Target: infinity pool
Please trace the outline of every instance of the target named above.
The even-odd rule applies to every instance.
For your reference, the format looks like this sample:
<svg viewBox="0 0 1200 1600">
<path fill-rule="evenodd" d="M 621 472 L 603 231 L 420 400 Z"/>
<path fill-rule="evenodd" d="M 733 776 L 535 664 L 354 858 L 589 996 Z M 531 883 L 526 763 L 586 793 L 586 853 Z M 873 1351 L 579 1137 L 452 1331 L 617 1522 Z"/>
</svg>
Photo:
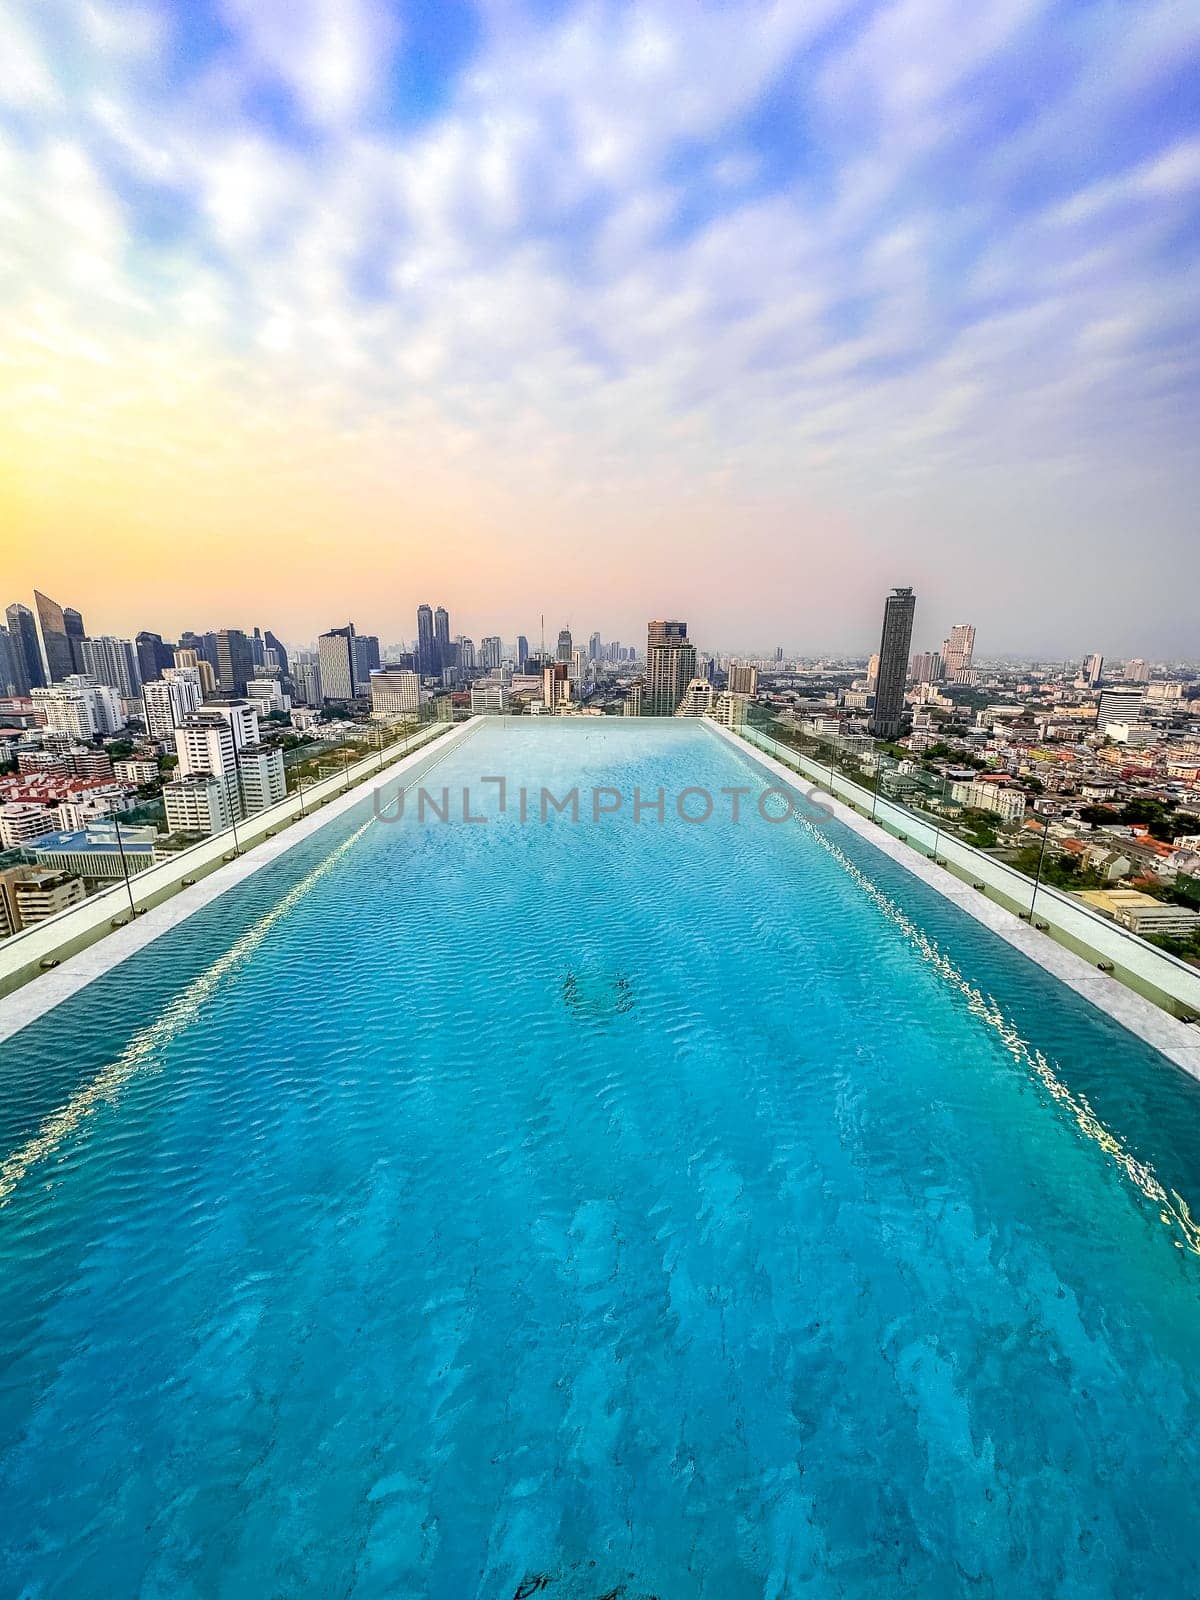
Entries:
<svg viewBox="0 0 1200 1600">
<path fill-rule="evenodd" d="M 1200 1236 L 1189 1209 L 1200 1190 L 1200 1086 L 818 809 L 779 823 L 764 773 L 700 725 L 495 722 L 451 748 L 421 782 L 449 819 L 360 805 L 0 1047 L 0 1594 L 36 1597 L 643 1597 L 1193 1597 L 1200 1591 L 1194 1500 L 1200 1477 Z M 714 797 L 709 821 L 681 821 L 674 798 L 688 788 Z M 540 804 L 579 787 L 581 817 Z"/>
</svg>

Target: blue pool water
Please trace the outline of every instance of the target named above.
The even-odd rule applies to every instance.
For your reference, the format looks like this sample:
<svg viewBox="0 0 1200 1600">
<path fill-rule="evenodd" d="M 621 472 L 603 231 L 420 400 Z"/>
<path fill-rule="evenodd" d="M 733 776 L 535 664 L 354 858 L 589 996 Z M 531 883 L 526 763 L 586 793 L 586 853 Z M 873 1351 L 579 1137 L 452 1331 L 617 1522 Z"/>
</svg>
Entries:
<svg viewBox="0 0 1200 1600">
<path fill-rule="evenodd" d="M 1200 1477 L 1200 1239 L 1189 1211 L 1200 1187 L 1200 1087 L 822 813 L 774 824 L 747 801 L 735 825 L 722 787 L 764 787 L 763 774 L 699 726 L 493 724 L 450 750 L 423 782 L 460 821 L 374 820 L 367 801 L 0 1048 L 0 1594 L 35 1597 L 546 1596 L 550 1600 L 933 1596 L 1184 1597 L 1200 1592 L 1193 1500 Z M 698 784 L 718 797 L 710 823 L 680 822 L 670 799 Z M 577 785 L 584 814 L 538 817 L 537 794 Z M 625 795 L 623 813 L 589 821 L 593 784 Z M 663 785 L 667 817 L 629 812 Z M 463 785 L 486 824 L 461 822 Z"/>
</svg>

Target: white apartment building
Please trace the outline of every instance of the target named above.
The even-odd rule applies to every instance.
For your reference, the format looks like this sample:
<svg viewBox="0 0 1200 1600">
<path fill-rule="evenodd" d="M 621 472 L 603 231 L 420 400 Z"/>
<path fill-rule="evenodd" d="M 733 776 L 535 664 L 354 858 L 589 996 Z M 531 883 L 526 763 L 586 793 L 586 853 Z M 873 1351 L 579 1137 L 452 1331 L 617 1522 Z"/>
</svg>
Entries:
<svg viewBox="0 0 1200 1600">
<path fill-rule="evenodd" d="M 954 802 L 970 808 L 992 812 L 1005 821 L 1019 821 L 1025 815 L 1026 803 L 1024 795 L 1015 790 L 984 782 L 957 782 L 951 786 L 951 798 Z"/>
<path fill-rule="evenodd" d="M 278 679 L 269 678 L 252 680 L 247 683 L 246 699 L 250 701 L 259 717 L 264 717 L 274 712 L 289 712 L 291 708 L 291 697 L 284 692 Z"/>
<path fill-rule="evenodd" d="M 749 694 L 735 692 L 727 688 L 716 696 L 710 714 L 713 720 L 728 728 L 736 728 L 744 725 Z"/>
<path fill-rule="evenodd" d="M 713 688 L 706 678 L 693 677 L 688 683 L 681 699 L 674 713 L 675 717 L 701 717 L 710 713 L 713 703 Z"/>
<path fill-rule="evenodd" d="M 752 696 L 757 692 L 757 666 L 749 664 L 730 663 L 727 675 L 727 688 L 731 693 Z"/>
<path fill-rule="evenodd" d="M 471 714 L 504 714 L 508 709 L 509 693 L 508 686 L 501 682 L 492 680 L 481 680 L 471 686 Z"/>
<path fill-rule="evenodd" d="M 420 678 L 415 671 L 385 666 L 370 672 L 370 688 L 372 712 L 379 715 L 406 715 L 417 711 L 420 703 Z"/>
<path fill-rule="evenodd" d="M 164 744 L 173 743 L 176 729 L 186 716 L 201 709 L 203 698 L 198 672 L 193 669 L 167 669 L 162 678 L 143 685 L 142 697 L 147 729 L 150 737 Z"/>
<path fill-rule="evenodd" d="M 202 773 L 194 773 L 164 785 L 163 796 L 168 829 L 171 833 L 180 832 L 210 835 L 229 828 L 233 821 L 230 786 L 227 780 Z"/>
<path fill-rule="evenodd" d="M 53 808 L 29 802 L 9 802 L 0 806 L 0 847 L 7 849 L 16 848 L 29 840 L 57 831 L 57 813 Z"/>
<path fill-rule="evenodd" d="M 237 752 L 237 769 L 242 801 L 242 815 L 251 816 L 281 801 L 286 795 L 286 780 L 282 750 L 253 746 Z"/>
<path fill-rule="evenodd" d="M 32 688 L 30 696 L 36 709 L 44 713 L 46 729 L 86 742 L 96 737 L 115 734 L 126 725 L 118 695 L 111 686 L 98 684 L 91 676 L 75 674 L 52 686 Z"/>
<path fill-rule="evenodd" d="M 158 762 L 145 759 L 118 760 L 114 764 L 115 777 L 123 781 L 141 786 L 157 781 L 159 771 Z"/>
</svg>

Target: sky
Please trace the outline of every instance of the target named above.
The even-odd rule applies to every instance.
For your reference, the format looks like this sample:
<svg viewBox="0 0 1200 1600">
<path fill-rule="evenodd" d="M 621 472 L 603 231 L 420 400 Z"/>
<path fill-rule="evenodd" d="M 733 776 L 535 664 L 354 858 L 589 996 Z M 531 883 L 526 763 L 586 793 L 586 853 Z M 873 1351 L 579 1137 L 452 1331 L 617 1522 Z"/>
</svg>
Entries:
<svg viewBox="0 0 1200 1600">
<path fill-rule="evenodd" d="M 412 636 L 417 603 L 446 604 L 455 633 L 537 636 L 539 621 L 635 642 L 651 616 L 684 617 L 703 648 L 867 651 L 875 645 L 886 590 L 911 583 L 919 594 L 914 648 L 936 647 L 953 621 L 976 623 L 979 654 L 1200 656 L 1200 12 L 1195 0 L 690 0 L 632 5 L 549 0 L 0 0 L 0 606 L 39 588 L 82 611 L 93 633 L 261 625 L 297 641 L 348 619 L 389 641 Z"/>
</svg>

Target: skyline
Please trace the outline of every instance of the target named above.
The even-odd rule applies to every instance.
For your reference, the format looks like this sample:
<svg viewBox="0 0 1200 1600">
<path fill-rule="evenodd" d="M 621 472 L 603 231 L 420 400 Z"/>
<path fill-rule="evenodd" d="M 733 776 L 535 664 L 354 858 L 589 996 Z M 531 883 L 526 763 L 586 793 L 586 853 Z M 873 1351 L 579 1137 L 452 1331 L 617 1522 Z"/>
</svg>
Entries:
<svg viewBox="0 0 1200 1600">
<path fill-rule="evenodd" d="M 354 616 L 326 623 L 308 636 L 293 635 L 282 640 L 291 649 L 315 650 L 319 636 L 342 632 L 348 624 L 358 633 L 376 638 L 382 651 L 416 649 L 419 640 L 420 610 L 431 609 L 431 616 L 446 611 L 451 642 L 463 637 L 478 645 L 492 635 L 499 637 L 505 646 L 524 636 L 532 649 L 542 648 L 539 630 L 522 626 L 497 636 L 490 622 L 478 623 L 470 633 L 455 624 L 456 612 L 439 602 L 435 608 L 421 601 L 413 614 L 414 630 L 406 633 L 400 626 L 379 628 L 363 627 Z M 975 624 L 959 622 L 945 625 L 939 643 L 929 645 L 928 653 L 940 653 L 952 634 L 969 632 L 975 663 L 1026 663 L 1046 667 L 1074 665 L 1077 660 L 1084 670 L 1090 660 L 1121 662 L 1136 660 L 1159 666 L 1200 664 L 1200 655 L 1166 654 L 1101 649 L 1042 655 L 1005 650 L 975 651 Z M 848 659 L 867 661 L 873 657 L 878 640 L 871 641 L 863 648 L 832 648 L 824 651 L 789 647 L 786 642 L 730 645 L 724 641 L 697 640 L 690 621 L 676 617 L 669 620 L 682 623 L 693 643 L 711 654 L 765 661 L 781 648 L 787 660 L 803 661 Z M 34 596 L 75 617 L 87 639 L 113 637 L 131 644 L 141 632 L 157 633 L 168 646 L 185 633 L 217 633 L 226 628 L 240 630 L 248 636 L 260 628 L 269 640 L 284 631 L 261 621 L 228 621 L 215 625 L 169 629 L 144 626 L 109 629 L 87 628 L 86 617 L 79 618 L 80 607 L 62 607 L 53 597 L 35 589 Z M 625 636 L 590 624 L 580 625 L 568 619 L 556 625 L 546 624 L 545 651 L 553 653 L 560 628 L 572 634 L 574 644 L 584 647 L 594 631 L 605 643 L 615 642 L 642 650 L 642 637 L 656 625 L 652 618 Z M 919 629 L 915 627 L 905 658 L 908 663 L 926 652 Z M 36 615 L 36 609 L 19 598 L 6 605 L 23 605 Z M 881 597 L 886 618 L 891 603 L 887 594 Z M 901 587 L 900 593 L 912 592 Z"/>
<path fill-rule="evenodd" d="M 1200 220 L 1200 13 L 1158 0 L 1121 7 L 1012 0 L 697 6 L 385 5 L 375 0 L 198 0 L 185 4 L 0 0 L 0 193 L 6 228 L 0 271 L 0 493 L 5 604 L 38 588 L 82 609 L 96 634 L 255 623 L 300 640 L 347 618 L 386 639 L 438 591 L 465 632 L 530 633 L 530 610 L 639 641 L 650 612 L 687 618 L 693 637 L 739 649 L 869 650 L 887 588 L 912 584 L 919 596 L 914 648 L 932 648 L 965 615 L 996 654 L 1197 657 L 1196 265 Z"/>
</svg>

